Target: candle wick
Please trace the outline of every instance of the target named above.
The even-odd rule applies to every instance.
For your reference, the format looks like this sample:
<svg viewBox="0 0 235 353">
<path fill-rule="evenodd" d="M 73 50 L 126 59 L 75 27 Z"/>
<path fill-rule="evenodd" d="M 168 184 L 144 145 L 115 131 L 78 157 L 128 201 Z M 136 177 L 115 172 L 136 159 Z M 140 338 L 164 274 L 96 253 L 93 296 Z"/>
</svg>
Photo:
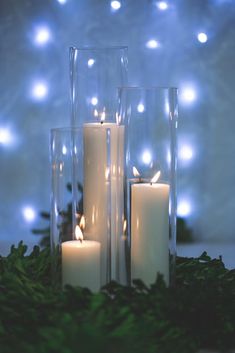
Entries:
<svg viewBox="0 0 235 353">
<path fill-rule="evenodd" d="M 100 125 L 103 125 L 103 121 L 99 122 L 102 124 Z"/>
<path fill-rule="evenodd" d="M 79 238 L 80 243 L 84 242 L 83 241 L 82 238 Z"/>
<path fill-rule="evenodd" d="M 153 183 L 151 181 L 150 183 L 151 187 Z"/>
</svg>

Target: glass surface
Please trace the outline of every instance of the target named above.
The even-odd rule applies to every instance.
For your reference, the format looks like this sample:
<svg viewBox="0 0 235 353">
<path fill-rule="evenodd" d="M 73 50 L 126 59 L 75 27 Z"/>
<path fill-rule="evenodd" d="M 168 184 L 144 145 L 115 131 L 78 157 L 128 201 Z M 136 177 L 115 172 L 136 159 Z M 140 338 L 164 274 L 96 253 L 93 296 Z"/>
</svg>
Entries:
<svg viewBox="0 0 235 353">
<path fill-rule="evenodd" d="M 119 102 L 118 117 L 119 123 L 125 125 L 125 210 L 123 216 L 123 227 L 126 231 L 125 257 L 127 261 L 127 268 L 131 268 L 128 279 L 140 277 L 149 284 L 155 277 L 157 271 L 163 274 L 168 284 L 170 275 L 173 284 L 176 249 L 176 136 L 178 112 L 177 101 L 177 88 L 164 88 L 124 87 L 119 89 Z M 147 265 L 140 265 L 141 261 Z M 144 261 L 144 253 L 147 253 Z"/>
<path fill-rule="evenodd" d="M 127 47 L 92 48 L 82 48 L 70 47 L 70 74 L 72 110 L 71 121 L 71 126 L 79 126 L 85 122 L 99 122 L 103 119 L 108 122 L 116 123 L 117 93 L 117 87 L 122 86 L 127 84 Z"/>
<path fill-rule="evenodd" d="M 51 245 L 52 255 L 60 259 L 63 243 L 73 241 L 78 245 L 84 241 L 86 245 L 85 250 L 92 241 L 100 244 L 101 271 L 101 285 L 107 284 L 110 280 L 111 255 L 110 232 L 110 205 L 111 201 L 110 182 L 110 176 L 107 170 L 110 170 L 110 129 L 105 127 L 90 126 L 81 128 L 71 128 L 53 129 L 51 132 L 51 175 L 52 179 L 51 206 Z M 87 251 L 87 257 L 92 256 L 94 249 Z M 54 276 L 62 271 L 56 267 L 54 270 Z M 75 284 L 79 283 L 73 275 L 74 282 L 69 284 Z M 72 252 L 75 249 L 69 250 L 66 245 L 66 251 Z M 95 272 L 97 266 L 93 266 Z M 82 232 L 83 241 L 80 236 Z M 87 282 L 82 281 L 81 285 L 83 284 Z M 97 255 L 97 250 L 93 253 Z"/>
</svg>

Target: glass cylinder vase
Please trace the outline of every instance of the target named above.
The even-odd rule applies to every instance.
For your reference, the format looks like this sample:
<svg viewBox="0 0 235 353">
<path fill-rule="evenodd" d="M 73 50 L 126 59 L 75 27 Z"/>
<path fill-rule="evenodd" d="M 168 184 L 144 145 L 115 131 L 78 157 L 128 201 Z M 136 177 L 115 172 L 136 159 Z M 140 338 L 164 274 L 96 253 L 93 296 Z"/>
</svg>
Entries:
<svg viewBox="0 0 235 353">
<path fill-rule="evenodd" d="M 110 270 L 111 264 L 110 251 L 110 208 L 111 201 L 110 176 L 110 144 L 111 134 L 109 128 L 103 127 L 90 126 L 81 128 L 65 128 L 51 129 L 51 177 L 52 182 L 51 203 L 51 251 L 53 259 L 53 279 L 58 283 L 87 287 L 93 291 L 98 291 L 100 287 L 110 281 Z"/>
<path fill-rule="evenodd" d="M 70 48 L 70 71 L 71 93 L 71 104 L 72 108 L 71 121 L 71 126 L 81 126 L 87 129 L 92 126 L 109 128 L 111 132 L 110 149 L 110 168 L 111 210 L 110 208 L 111 220 L 110 226 L 111 230 L 111 279 L 120 282 L 120 267 L 123 263 L 119 261 L 119 243 L 122 232 L 122 219 L 124 200 L 123 202 L 124 188 L 123 180 L 124 168 L 124 127 L 117 119 L 118 86 L 127 85 L 127 47 L 120 47 L 96 48 L 78 48 L 74 47 Z M 95 174 L 93 177 L 95 184 Z"/>
<path fill-rule="evenodd" d="M 125 126 L 125 203 L 123 215 L 123 238 L 126 244 L 122 246 L 126 261 L 126 267 L 130 269 L 128 277 L 129 282 L 137 278 L 142 279 L 148 286 L 156 281 L 157 273 L 162 275 L 167 285 L 174 282 L 174 274 L 176 251 L 176 162 L 176 151 L 177 147 L 176 136 L 178 112 L 176 88 L 164 88 L 124 87 L 119 89 L 119 99 L 118 118 Z"/>
</svg>

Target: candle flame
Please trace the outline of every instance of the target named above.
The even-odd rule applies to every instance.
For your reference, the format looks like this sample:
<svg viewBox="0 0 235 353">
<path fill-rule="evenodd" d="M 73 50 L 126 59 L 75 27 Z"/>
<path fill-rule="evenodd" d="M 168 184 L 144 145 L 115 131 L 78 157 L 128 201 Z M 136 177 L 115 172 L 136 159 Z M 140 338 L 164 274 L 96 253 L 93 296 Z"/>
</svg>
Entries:
<svg viewBox="0 0 235 353">
<path fill-rule="evenodd" d="M 83 234 L 80 227 L 77 225 L 75 228 L 75 236 L 76 240 L 78 240 L 82 242 L 83 240 Z"/>
<path fill-rule="evenodd" d="M 94 116 L 97 117 L 98 117 L 98 112 L 96 108 L 94 111 Z"/>
<path fill-rule="evenodd" d="M 104 110 L 101 114 L 100 121 L 102 123 L 105 121 L 106 115 Z"/>
<path fill-rule="evenodd" d="M 162 172 L 158 171 L 151 180 L 151 183 L 156 183 L 158 180 L 161 174 L 161 173 Z"/>
<path fill-rule="evenodd" d="M 82 230 L 86 229 L 85 228 L 85 217 L 83 214 L 80 220 L 79 226 L 81 229 Z"/>
<path fill-rule="evenodd" d="M 105 174 L 105 180 L 108 181 L 109 179 L 110 172 L 110 168 L 108 167 L 106 167 Z"/>
<path fill-rule="evenodd" d="M 140 177 L 140 174 L 136 167 L 133 167 L 133 175 L 136 177 Z"/>
<path fill-rule="evenodd" d="M 124 220 L 123 225 L 123 234 L 125 234 L 127 227 L 127 220 Z"/>
</svg>

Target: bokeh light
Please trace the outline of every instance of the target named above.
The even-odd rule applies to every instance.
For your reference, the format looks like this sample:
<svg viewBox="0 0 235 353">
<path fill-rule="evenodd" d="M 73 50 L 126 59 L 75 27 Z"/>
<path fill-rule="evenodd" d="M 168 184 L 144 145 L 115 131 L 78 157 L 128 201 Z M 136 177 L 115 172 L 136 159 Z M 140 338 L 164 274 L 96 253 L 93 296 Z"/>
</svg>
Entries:
<svg viewBox="0 0 235 353">
<path fill-rule="evenodd" d="M 150 40 L 146 42 L 146 47 L 149 49 L 155 49 L 159 47 L 159 45 L 158 41 L 154 39 L 150 39 Z"/>
<path fill-rule="evenodd" d="M 5 127 L 0 127 L 0 145 L 4 145 L 7 146 L 11 144 L 12 144 L 13 140 L 14 140 L 13 135 L 10 129 Z"/>
<path fill-rule="evenodd" d="M 49 42 L 51 38 L 51 33 L 48 27 L 44 26 L 39 26 L 35 31 L 34 41 L 36 45 L 43 46 Z"/>
<path fill-rule="evenodd" d="M 140 113 L 143 113 L 145 109 L 145 107 L 143 103 L 139 103 L 137 107 L 137 111 Z"/>
<path fill-rule="evenodd" d="M 192 147 L 189 145 L 185 145 L 187 144 L 183 145 L 179 148 L 179 159 L 181 159 L 183 161 L 190 161 L 193 157 L 194 154 L 193 151 Z"/>
<path fill-rule="evenodd" d="M 190 86 L 184 86 L 180 91 L 179 99 L 180 99 L 182 103 L 186 104 L 190 104 L 194 102 L 196 100 L 197 96 L 195 88 L 194 88 Z"/>
<path fill-rule="evenodd" d="M 43 100 L 47 97 L 48 93 L 48 86 L 46 82 L 42 81 L 38 81 L 33 84 L 31 94 L 34 99 L 39 101 Z"/>
<path fill-rule="evenodd" d="M 202 32 L 198 34 L 197 37 L 199 42 L 202 43 L 206 43 L 208 39 L 207 34 L 203 32 Z"/>
<path fill-rule="evenodd" d="M 24 206 L 22 209 L 22 213 L 24 220 L 28 223 L 32 223 L 36 218 L 36 213 L 33 207 L 31 206 Z"/>
<path fill-rule="evenodd" d="M 144 150 L 142 154 L 142 162 L 147 165 L 149 165 L 152 161 L 152 155 L 150 151 L 148 150 Z"/>
<path fill-rule="evenodd" d="M 116 11 L 120 9 L 121 7 L 121 2 L 116 0 L 112 0 L 114 1 L 111 1 L 110 5 L 111 5 L 112 10 L 115 10 Z"/>
<path fill-rule="evenodd" d="M 94 65 L 95 61 L 95 60 L 91 58 L 89 59 L 87 65 L 88 63 L 88 67 L 92 67 Z"/>
<path fill-rule="evenodd" d="M 98 104 L 98 98 L 94 96 L 94 97 L 91 98 L 91 103 L 94 107 L 95 106 Z"/>
<path fill-rule="evenodd" d="M 163 11 L 168 9 L 168 5 L 167 2 L 163 1 L 158 1 L 156 4 L 156 5 L 158 8 L 158 9 Z"/>
<path fill-rule="evenodd" d="M 178 216 L 183 218 L 188 217 L 191 213 L 192 209 L 191 211 L 191 202 L 189 200 L 183 199 L 182 200 L 178 202 L 177 213 Z"/>
</svg>

